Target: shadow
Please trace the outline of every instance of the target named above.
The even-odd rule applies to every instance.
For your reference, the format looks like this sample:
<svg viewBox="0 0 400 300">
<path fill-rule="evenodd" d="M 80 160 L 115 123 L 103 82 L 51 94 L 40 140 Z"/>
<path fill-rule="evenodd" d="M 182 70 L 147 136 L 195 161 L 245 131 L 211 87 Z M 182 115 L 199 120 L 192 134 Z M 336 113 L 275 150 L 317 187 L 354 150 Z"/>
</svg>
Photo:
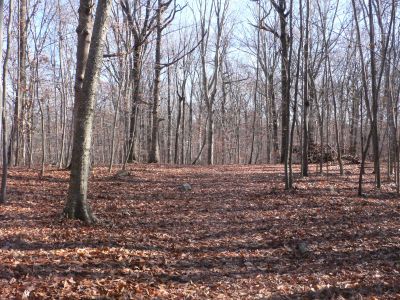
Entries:
<svg viewBox="0 0 400 300">
<path fill-rule="evenodd" d="M 61 278 L 97 280 L 124 280 L 151 287 L 165 286 L 172 291 L 195 285 L 206 289 L 216 287 L 224 294 L 231 288 L 237 291 L 249 291 L 265 285 L 273 299 L 321 299 L 363 297 L 396 297 L 400 287 L 393 282 L 399 282 L 400 253 L 399 234 L 400 211 L 397 198 L 390 194 L 373 195 L 367 200 L 355 196 L 357 182 L 352 179 L 317 176 L 299 180 L 299 184 L 312 183 L 309 188 L 302 187 L 290 192 L 282 191 L 281 168 L 276 174 L 272 174 L 277 168 L 258 166 L 247 166 L 211 167 L 182 167 L 132 166 L 132 177 L 116 180 L 98 175 L 91 181 L 89 197 L 98 216 L 106 222 L 87 228 L 73 221 L 57 222 L 55 212 L 60 212 L 66 189 L 59 187 L 66 182 L 59 174 L 43 179 L 43 184 L 53 183 L 46 189 L 27 195 L 26 181 L 39 180 L 32 175 L 20 175 L 17 170 L 11 179 L 13 200 L 6 206 L 0 207 L 0 280 L 35 278 L 44 281 L 55 274 Z M 194 188 L 191 192 L 183 193 L 177 190 L 181 182 L 190 182 Z M 330 286 L 314 287 L 309 281 L 319 282 L 324 276 L 328 276 Z M 359 275 L 363 276 L 359 285 L 345 287 L 341 282 L 351 281 Z M 303 291 L 295 288 L 280 291 L 280 285 L 302 287 Z M 332 193 L 329 184 L 338 186 L 337 193 Z M 307 245 L 304 253 L 298 249 L 301 243 Z"/>
<path fill-rule="evenodd" d="M 384 296 L 393 297 L 400 292 L 400 286 L 395 284 L 375 283 L 370 284 L 362 284 L 347 288 L 332 287 L 320 289 L 316 291 L 312 291 L 296 293 L 291 294 L 287 296 L 275 296 L 270 299 L 303 299 L 307 300 L 322 299 L 359 299 L 375 297 L 380 297 Z"/>
</svg>

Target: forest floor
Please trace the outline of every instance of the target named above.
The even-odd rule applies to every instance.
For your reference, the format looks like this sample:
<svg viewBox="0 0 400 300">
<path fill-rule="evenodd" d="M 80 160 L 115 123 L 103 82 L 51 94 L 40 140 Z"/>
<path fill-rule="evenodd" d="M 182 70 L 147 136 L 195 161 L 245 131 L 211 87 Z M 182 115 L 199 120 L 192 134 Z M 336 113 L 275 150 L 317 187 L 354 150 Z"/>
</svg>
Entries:
<svg viewBox="0 0 400 300">
<path fill-rule="evenodd" d="M 284 192 L 282 166 L 168 166 L 135 164 L 129 166 L 130 174 L 125 176 L 110 175 L 105 168 L 96 168 L 91 177 L 89 196 L 93 209 L 102 222 L 94 226 L 86 226 L 77 221 L 66 221 L 59 218 L 66 197 L 68 182 L 68 171 L 49 170 L 43 178 L 39 178 L 37 171 L 22 169 L 10 169 L 9 186 L 9 203 L 0 207 L 0 299 L 248 299 L 400 299 L 400 200 L 394 193 L 394 186 L 385 181 L 381 192 L 372 188 L 373 176 L 369 168 L 365 180 L 366 197 L 357 197 L 358 166 L 347 165 L 345 177 L 338 176 L 336 167 L 330 167 L 330 175 L 318 175 L 312 165 L 310 178 L 295 179 L 295 189 L 291 192 Z M 192 191 L 184 191 L 179 188 L 186 182 L 192 186 Z"/>
</svg>

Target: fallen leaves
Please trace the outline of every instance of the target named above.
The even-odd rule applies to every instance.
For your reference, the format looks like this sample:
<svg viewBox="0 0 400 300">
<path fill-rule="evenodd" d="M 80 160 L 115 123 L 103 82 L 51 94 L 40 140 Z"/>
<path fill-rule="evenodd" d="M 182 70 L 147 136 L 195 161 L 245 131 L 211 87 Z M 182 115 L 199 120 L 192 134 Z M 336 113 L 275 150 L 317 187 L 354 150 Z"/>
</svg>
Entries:
<svg viewBox="0 0 400 300">
<path fill-rule="evenodd" d="M 356 198 L 357 174 L 345 177 L 333 176 L 315 176 L 296 180 L 296 189 L 292 192 L 284 192 L 281 180 L 281 166 L 245 166 L 183 167 L 134 164 L 123 176 L 110 176 L 105 168 L 95 168 L 88 195 L 95 211 L 103 222 L 97 226 L 87 227 L 77 221 L 59 221 L 58 217 L 65 200 L 68 181 L 68 172 L 52 170 L 40 180 L 34 171 L 15 169 L 10 172 L 10 203 L 0 208 L 0 299 L 37 299 L 67 298 L 72 299 L 107 297 L 114 299 L 262 299 L 274 298 L 325 299 L 400 299 L 400 208 L 398 199 L 391 194 L 393 187 L 386 185 L 381 193 L 364 198 Z M 184 193 L 176 187 L 189 182 L 193 189 Z"/>
</svg>

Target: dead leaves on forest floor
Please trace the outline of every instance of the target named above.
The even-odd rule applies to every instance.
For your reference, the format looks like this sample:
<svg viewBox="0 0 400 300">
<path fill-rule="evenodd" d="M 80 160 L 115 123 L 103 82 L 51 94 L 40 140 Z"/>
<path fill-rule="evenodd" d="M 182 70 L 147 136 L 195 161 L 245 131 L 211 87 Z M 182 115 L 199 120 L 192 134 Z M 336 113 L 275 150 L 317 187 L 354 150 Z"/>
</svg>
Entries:
<svg viewBox="0 0 400 300">
<path fill-rule="evenodd" d="M 66 195 L 68 180 L 68 172 L 51 170 L 40 180 L 35 171 L 16 169 L 10 170 L 9 203 L 0 207 L 0 299 L 88 298 L 113 299 L 389 299 L 400 299 L 400 204 L 390 183 L 385 183 L 381 193 L 371 189 L 372 175 L 366 176 L 368 197 L 357 198 L 357 172 L 352 165 L 345 168 L 354 173 L 341 177 L 335 175 L 337 171 L 332 168 L 330 176 L 320 176 L 314 173 L 307 179 L 296 179 L 294 192 L 285 192 L 282 188 L 282 166 L 246 166 L 184 167 L 134 164 L 129 167 L 129 175 L 115 176 L 116 172 L 109 174 L 105 168 L 96 168 L 91 178 L 89 198 L 97 215 L 103 222 L 97 226 L 87 227 L 75 221 L 58 221 Z M 191 184 L 191 191 L 179 189 L 185 183 Z"/>
</svg>

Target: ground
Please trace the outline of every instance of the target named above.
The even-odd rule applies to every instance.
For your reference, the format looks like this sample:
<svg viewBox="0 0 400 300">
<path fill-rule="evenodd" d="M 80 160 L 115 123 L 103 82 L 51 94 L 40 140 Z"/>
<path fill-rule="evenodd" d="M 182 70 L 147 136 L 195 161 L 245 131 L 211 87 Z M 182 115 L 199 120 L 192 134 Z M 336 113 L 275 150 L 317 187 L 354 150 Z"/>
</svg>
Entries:
<svg viewBox="0 0 400 300">
<path fill-rule="evenodd" d="M 304 179 L 296 178 L 294 192 L 283 191 L 283 166 L 218 166 L 212 167 L 190 166 L 186 167 L 134 164 L 129 166 L 129 174 L 108 173 L 106 168 L 95 168 L 91 178 L 89 198 L 96 214 L 102 221 L 96 226 L 86 226 L 78 221 L 68 221 L 59 219 L 66 196 L 68 180 L 67 171 L 49 170 L 42 179 L 35 170 L 11 169 L 9 181 L 9 202 L 0 208 L 0 299 L 80 299 L 320 299 L 400 299 L 400 203 L 392 184 L 385 181 L 383 191 L 373 190 L 371 170 L 367 170 L 365 198 L 356 196 L 358 166 L 346 165 L 346 176 L 337 176 L 337 169 L 331 165 L 329 175 L 318 175 L 311 165 L 311 177 Z M 180 187 L 185 183 L 191 184 L 192 191 L 185 191 Z"/>
</svg>

